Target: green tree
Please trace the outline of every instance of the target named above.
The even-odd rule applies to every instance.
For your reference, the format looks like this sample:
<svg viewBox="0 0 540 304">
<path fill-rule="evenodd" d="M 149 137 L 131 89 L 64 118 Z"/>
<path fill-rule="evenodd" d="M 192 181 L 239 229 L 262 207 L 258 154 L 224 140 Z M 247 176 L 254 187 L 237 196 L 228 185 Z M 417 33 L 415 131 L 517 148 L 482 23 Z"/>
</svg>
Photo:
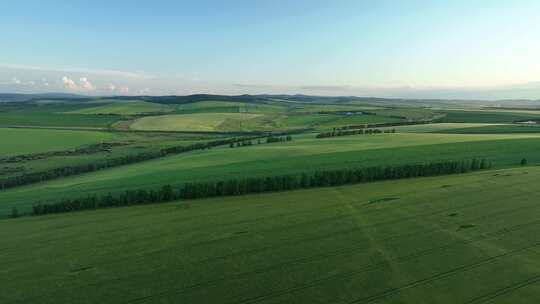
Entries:
<svg viewBox="0 0 540 304">
<path fill-rule="evenodd" d="M 526 166 L 528 162 L 526 158 L 523 158 L 520 163 L 522 166 Z"/>
</svg>

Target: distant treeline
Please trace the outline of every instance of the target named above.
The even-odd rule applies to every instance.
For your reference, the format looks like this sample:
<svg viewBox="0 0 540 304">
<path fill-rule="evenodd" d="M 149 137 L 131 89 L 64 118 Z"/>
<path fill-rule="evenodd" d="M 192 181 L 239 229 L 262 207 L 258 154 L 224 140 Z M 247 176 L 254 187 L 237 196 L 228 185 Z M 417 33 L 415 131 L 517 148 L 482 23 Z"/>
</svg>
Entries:
<svg viewBox="0 0 540 304">
<path fill-rule="evenodd" d="M 416 125 L 432 123 L 432 121 L 430 120 L 420 120 L 416 121 L 406 121 L 398 122 L 376 123 L 371 123 L 356 125 L 349 125 L 337 128 L 335 129 L 340 130 L 361 129 L 376 128 L 394 127 L 397 126 Z"/>
<path fill-rule="evenodd" d="M 184 146 L 178 146 L 165 148 L 155 152 L 149 152 L 134 154 L 93 163 L 57 168 L 46 171 L 29 173 L 0 180 L 0 188 L 2 190 L 19 186 L 65 177 L 91 172 L 109 168 L 124 165 L 150 160 L 170 155 L 183 153 L 198 150 L 209 149 L 213 147 L 262 138 L 260 135 L 255 137 L 241 137 L 218 140 Z"/>
<path fill-rule="evenodd" d="M 16 163 L 49 158 L 51 157 L 80 155 L 97 153 L 102 152 L 110 152 L 111 148 L 118 146 L 127 145 L 126 143 L 103 142 L 69 150 L 45 152 L 41 153 L 25 154 L 4 158 L 0 158 L 0 162 L 9 163 Z"/>
<path fill-rule="evenodd" d="M 104 195 L 92 195 L 80 198 L 70 199 L 64 199 L 54 203 L 43 204 L 38 202 L 33 207 L 33 215 L 38 215 L 69 212 L 102 208 L 157 203 L 185 199 L 196 199 L 281 191 L 319 187 L 335 186 L 386 180 L 462 173 L 489 168 L 491 164 L 483 160 L 474 159 L 469 161 L 450 161 L 389 167 L 377 167 L 321 171 L 301 174 L 226 180 L 222 181 L 187 183 L 177 187 L 166 185 L 157 190 L 153 189 L 147 189 L 129 190 L 117 195 L 108 194 Z"/>
<path fill-rule="evenodd" d="M 266 143 L 286 142 L 291 141 L 292 141 L 292 137 L 289 135 L 285 136 L 279 137 L 270 136 L 266 138 Z M 253 142 L 250 138 L 249 140 L 239 141 L 235 143 L 233 142 L 230 143 L 229 146 L 231 148 L 249 146 L 253 146 Z M 257 140 L 257 144 L 263 144 L 263 143 L 260 138 L 258 139 Z"/>
<path fill-rule="evenodd" d="M 337 130 L 335 129 L 331 132 L 326 132 L 317 134 L 316 138 L 326 138 L 339 136 L 360 135 L 368 135 L 386 133 L 395 133 L 395 129 L 363 129 L 341 130 Z"/>
</svg>

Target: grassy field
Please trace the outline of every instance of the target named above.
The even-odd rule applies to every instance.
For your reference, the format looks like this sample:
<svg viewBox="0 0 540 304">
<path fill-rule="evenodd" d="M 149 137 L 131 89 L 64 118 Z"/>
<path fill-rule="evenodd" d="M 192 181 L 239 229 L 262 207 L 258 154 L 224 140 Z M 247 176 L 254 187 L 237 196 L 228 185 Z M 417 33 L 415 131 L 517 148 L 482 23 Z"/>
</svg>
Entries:
<svg viewBox="0 0 540 304">
<path fill-rule="evenodd" d="M 403 117 L 407 119 L 418 120 L 427 120 L 432 118 L 436 115 L 434 111 L 430 109 L 418 108 L 391 108 L 387 109 L 381 109 L 377 110 L 369 111 L 378 115 L 385 116 L 399 117 Z"/>
<path fill-rule="evenodd" d="M 0 221 L 1 263 L 0 303 L 342 303 L 534 303 L 540 295 L 540 192 L 537 186 L 540 175 L 540 168 L 526 167 L 517 169 L 484 172 L 455 176 L 383 182 L 363 185 L 176 203 Z"/>
<path fill-rule="evenodd" d="M 498 125 L 500 124 L 480 123 L 430 123 L 428 124 L 424 124 L 410 125 L 391 127 L 386 129 L 394 129 L 399 132 L 408 133 L 439 133 L 450 132 L 455 129 L 464 129 L 482 127 Z"/>
<path fill-rule="evenodd" d="M 239 127 L 240 130 L 249 129 L 251 125 L 255 125 L 259 124 L 259 120 L 256 121 L 257 118 L 262 118 L 263 116 L 258 114 L 236 113 L 207 113 L 203 114 L 168 115 L 144 117 L 137 120 L 131 125 L 131 129 L 138 130 L 183 131 L 237 131 Z"/>
<path fill-rule="evenodd" d="M 518 121 L 523 121 L 540 119 L 540 112 L 536 111 L 531 111 L 524 113 L 524 111 L 518 112 L 494 111 L 443 111 L 447 115 L 440 119 L 439 122 L 460 123 L 510 123 Z"/>
<path fill-rule="evenodd" d="M 134 130 L 173 131 L 202 131 L 211 132 L 218 131 L 222 132 L 245 131 L 280 131 L 312 128 L 321 129 L 368 123 L 393 122 L 401 121 L 404 119 L 383 116 L 371 115 L 354 115 L 324 114 L 302 114 L 240 113 L 198 113 L 194 114 L 184 114 L 153 116 L 140 118 L 134 121 L 129 127 Z"/>
<path fill-rule="evenodd" d="M 67 113 L 72 114 L 108 114 L 127 115 L 131 115 L 149 113 L 157 113 L 170 112 L 174 110 L 173 108 L 167 105 L 163 105 L 159 104 L 141 101 L 134 101 L 130 102 L 116 102 L 108 104 L 67 112 Z"/>
<path fill-rule="evenodd" d="M 19 176 L 30 173 L 50 171 L 56 168 L 60 168 L 103 163 L 123 157 L 149 153 L 155 153 L 164 148 L 183 146 L 224 138 L 220 136 L 205 136 L 189 134 L 161 133 L 130 133 L 126 132 L 114 133 L 80 131 L 19 129 L 0 129 L 20 131 L 19 133 L 9 133 L 11 137 L 16 137 L 9 141 L 18 145 L 2 146 L 5 151 L 9 150 L 15 151 L 11 154 L 0 154 L 0 180 Z M 72 154 L 63 154 L 60 152 L 70 150 L 76 147 L 83 148 L 97 142 L 104 142 L 110 145 L 101 149 Z M 28 158 L 11 161 L 1 158 L 21 154 L 34 154 Z M 89 134 L 105 135 L 102 140 L 91 141 Z M 75 143 L 88 138 L 84 146 L 76 145 L 69 145 L 71 138 Z M 47 152 L 50 151 L 59 152 L 55 154 L 41 154 L 37 158 L 35 153 Z M 34 140 L 37 138 L 46 138 L 46 141 Z M 29 148 L 24 150 L 21 148 Z"/>
<path fill-rule="evenodd" d="M 95 115 L 73 114 L 50 113 L 30 112 L 10 112 L 6 113 L 0 112 L 0 126 L 35 126 L 58 127 L 107 127 L 121 118 L 113 115 Z"/>
<path fill-rule="evenodd" d="M 82 131 L 57 130 L 35 129 L 20 129 L 0 128 L 0 137 L 3 143 L 0 147 L 0 158 L 3 157 L 21 154 L 28 154 L 63 150 L 75 148 L 84 145 L 98 143 L 112 140 L 117 137 L 113 134 L 104 132 Z"/>
<path fill-rule="evenodd" d="M 198 95 L 186 96 L 49 99 L 0 104 L 0 178 L 5 180 L 40 171 L 34 184 L 0 190 L 0 303 L 407 303 L 534 303 L 540 296 L 540 191 L 537 186 L 540 176 L 540 126 L 518 125 L 511 122 L 540 119 L 540 111 L 501 109 L 459 109 L 450 101 L 446 107 L 427 108 L 423 102 L 357 98 L 293 96 L 224 96 Z M 117 194 L 126 190 L 160 188 L 167 183 L 175 187 L 184 183 L 282 175 L 328 170 L 393 166 L 476 158 L 492 162 L 494 169 L 468 174 L 380 182 L 358 185 L 128 207 L 37 217 L 27 216 L 36 202 L 47 203 L 88 195 Z M 292 141 L 267 144 L 265 140 L 254 140 L 252 145 L 231 148 L 227 145 L 141 161 L 134 155 L 161 156 L 160 149 L 229 138 L 233 132 L 294 132 Z M 342 126 L 435 119 L 436 123 L 390 127 L 397 133 L 316 138 L 316 134 Z M 139 162 L 91 172 L 44 181 L 41 172 L 72 166 L 105 165 L 123 158 Z M 33 127 L 25 129 L 1 128 L 8 125 Z M 14 208 L 22 217 L 9 220 Z M 23 154 L 34 154 L 27 157 L 7 158 Z M 109 145 L 88 146 L 103 141 Z M 75 147 L 90 147 L 69 153 Z"/>
<path fill-rule="evenodd" d="M 191 103 L 179 105 L 176 107 L 176 111 L 183 114 L 198 113 L 278 113 L 287 111 L 287 107 L 280 105 L 256 103 L 220 101 L 200 101 L 202 102 Z"/>
<path fill-rule="evenodd" d="M 540 137 L 533 135 L 470 135 L 448 134 L 402 134 L 385 134 L 370 136 L 349 136 L 315 140 L 312 136 L 297 137 L 290 143 L 263 144 L 233 149 L 226 147 L 178 155 L 150 161 L 33 185 L 15 188 L 0 192 L 0 216 L 7 216 L 14 205 L 22 212 L 27 212 L 36 201 L 45 201 L 89 194 L 115 192 L 130 189 L 157 187 L 170 183 L 175 184 L 193 181 L 220 180 L 250 176 L 263 176 L 296 173 L 321 169 L 328 169 L 396 165 L 433 161 L 484 158 L 493 162 L 496 167 L 516 166 L 524 156 L 532 164 L 540 164 L 540 156 L 536 151 L 540 150 Z"/>
<path fill-rule="evenodd" d="M 504 125 L 495 125 L 474 127 L 464 128 L 458 128 L 445 130 L 441 131 L 444 133 L 465 134 L 494 134 L 517 133 L 540 133 L 540 126 L 532 125 L 514 125 L 506 124 Z"/>
</svg>

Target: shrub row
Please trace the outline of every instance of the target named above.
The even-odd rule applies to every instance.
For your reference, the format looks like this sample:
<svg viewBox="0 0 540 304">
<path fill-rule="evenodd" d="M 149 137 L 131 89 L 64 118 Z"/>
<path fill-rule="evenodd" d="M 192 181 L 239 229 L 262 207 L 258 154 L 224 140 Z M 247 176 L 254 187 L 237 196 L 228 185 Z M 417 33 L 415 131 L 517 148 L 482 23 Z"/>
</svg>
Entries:
<svg viewBox="0 0 540 304">
<path fill-rule="evenodd" d="M 99 196 L 95 195 L 73 199 L 64 199 L 57 202 L 43 204 L 38 202 L 33 207 L 33 215 L 40 215 L 112 207 L 157 203 L 183 199 L 195 199 L 280 191 L 308 188 L 334 186 L 361 183 L 384 180 L 463 173 L 492 167 L 486 160 L 474 160 L 468 161 L 451 161 L 423 164 L 407 165 L 391 167 L 378 167 L 322 171 L 292 175 L 287 175 L 268 177 L 259 177 L 211 182 L 186 183 L 178 187 L 167 185 L 158 190 L 148 189 L 129 190 L 117 195 L 108 194 Z"/>
<path fill-rule="evenodd" d="M 351 130 L 344 130 L 346 131 L 338 130 L 334 130 L 331 132 L 326 132 L 317 134 L 316 138 L 326 138 L 340 136 L 361 135 L 368 135 L 386 133 L 395 133 L 395 129 L 383 129 L 385 130 L 379 129 L 353 129 Z"/>
</svg>

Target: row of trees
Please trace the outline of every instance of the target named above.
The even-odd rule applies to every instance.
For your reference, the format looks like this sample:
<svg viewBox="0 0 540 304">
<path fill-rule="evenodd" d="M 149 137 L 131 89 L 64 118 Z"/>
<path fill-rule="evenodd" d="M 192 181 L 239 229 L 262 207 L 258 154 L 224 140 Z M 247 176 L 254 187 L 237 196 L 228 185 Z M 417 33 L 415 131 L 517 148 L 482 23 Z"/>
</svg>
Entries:
<svg viewBox="0 0 540 304">
<path fill-rule="evenodd" d="M 291 141 L 292 137 L 290 135 L 286 135 L 288 136 L 278 137 L 270 136 L 266 138 L 266 143 L 285 142 Z M 246 140 L 248 141 L 243 141 L 234 143 L 230 143 L 229 146 L 231 148 L 248 146 L 252 146 L 254 141 L 250 140 Z M 261 139 L 257 139 L 257 144 L 262 144 L 262 143 Z"/>
<path fill-rule="evenodd" d="M 153 152 L 140 153 L 111 159 L 107 159 L 99 162 L 56 168 L 47 171 L 28 173 L 0 180 L 0 189 L 6 189 L 29 184 L 41 182 L 58 178 L 71 176 L 100 170 L 113 167 L 154 159 L 170 155 L 183 153 L 196 150 L 209 149 L 216 146 L 227 145 L 233 143 L 249 141 L 260 138 L 260 136 L 256 137 L 241 137 L 218 140 L 184 146 L 178 146 L 166 148 Z"/>
<path fill-rule="evenodd" d="M 266 143 L 272 143 L 283 142 L 287 142 L 292 140 L 292 137 L 289 135 L 285 136 L 279 136 L 281 137 L 270 136 L 266 138 Z"/>
<path fill-rule="evenodd" d="M 408 165 L 389 167 L 377 167 L 321 171 L 292 175 L 288 175 L 239 179 L 233 179 L 224 181 L 187 183 L 177 187 L 166 185 L 157 190 L 153 189 L 147 189 L 129 190 L 117 195 L 108 194 L 99 196 L 95 195 L 73 199 L 65 199 L 55 203 L 36 203 L 33 207 L 33 215 L 39 215 L 53 213 L 59 213 L 101 208 L 157 203 L 183 199 L 195 199 L 226 196 L 291 190 L 295 189 L 343 185 L 393 179 L 463 173 L 476 170 L 490 168 L 491 164 L 483 160 L 474 159 L 469 161 L 450 161 L 422 164 Z"/>
<path fill-rule="evenodd" d="M 355 125 L 349 125 L 337 128 L 335 129 L 340 130 L 361 129 L 377 128 L 390 127 L 400 126 L 411 125 L 427 124 L 433 122 L 429 120 L 419 120 L 417 121 L 407 121 L 395 122 L 379 123 L 375 123 Z"/>
<path fill-rule="evenodd" d="M 316 138 L 326 138 L 339 136 L 360 135 L 368 135 L 386 133 L 395 133 L 395 129 L 361 129 L 341 130 L 337 130 L 335 129 L 331 132 L 325 132 L 317 134 Z"/>
</svg>

